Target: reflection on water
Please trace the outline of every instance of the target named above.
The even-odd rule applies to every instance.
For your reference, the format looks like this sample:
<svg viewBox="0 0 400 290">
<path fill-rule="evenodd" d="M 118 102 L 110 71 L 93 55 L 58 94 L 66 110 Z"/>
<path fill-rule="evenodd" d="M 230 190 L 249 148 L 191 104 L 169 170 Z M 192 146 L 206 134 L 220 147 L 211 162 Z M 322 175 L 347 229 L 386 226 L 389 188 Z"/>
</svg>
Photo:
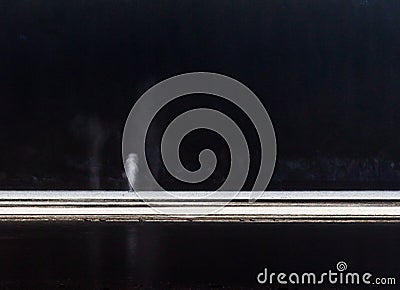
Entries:
<svg viewBox="0 0 400 290">
<path fill-rule="evenodd" d="M 195 223 L 36 223 L 0 223 L 0 275 L 1 287 L 30 289 L 35 288 L 54 289 L 60 287 L 75 289 L 130 289 L 141 286 L 157 288 L 197 286 L 201 288 L 220 287 L 256 286 L 255 274 L 267 266 L 277 270 L 307 271 L 332 268 L 338 260 L 344 260 L 354 269 L 380 272 L 389 275 L 399 273 L 400 267 L 396 260 L 400 253 L 400 225 L 396 224 L 279 224 Z"/>
</svg>

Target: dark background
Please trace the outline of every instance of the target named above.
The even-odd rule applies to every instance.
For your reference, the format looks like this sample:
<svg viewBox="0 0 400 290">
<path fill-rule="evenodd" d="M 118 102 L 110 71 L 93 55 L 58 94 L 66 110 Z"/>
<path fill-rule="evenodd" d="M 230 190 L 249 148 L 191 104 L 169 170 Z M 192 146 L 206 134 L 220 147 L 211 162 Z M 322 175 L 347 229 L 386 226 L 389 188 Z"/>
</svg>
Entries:
<svg viewBox="0 0 400 290">
<path fill-rule="evenodd" d="M 224 74 L 237 79 L 253 90 L 267 108 L 275 128 L 278 147 L 277 167 L 270 187 L 275 189 L 348 188 L 395 188 L 400 186 L 400 97 L 400 1 L 355 0 L 331 1 L 286 1 L 282 0 L 260 1 L 76 1 L 4 1 L 0 2 L 0 188 L 55 189 L 127 189 L 127 183 L 123 175 L 121 152 L 121 136 L 125 120 L 136 99 L 155 83 L 177 74 L 195 71 L 209 71 Z M 184 164 L 189 168 L 197 168 L 197 151 L 206 146 L 214 146 L 221 159 L 220 167 L 202 189 L 211 189 L 221 181 L 227 172 L 226 144 L 210 133 L 199 132 L 200 136 L 186 142 L 181 151 Z M 178 111 L 194 105 L 216 107 L 236 116 L 251 139 L 251 128 L 234 108 L 206 96 L 193 96 L 167 107 L 153 127 L 161 135 L 161 126 Z M 174 189 L 187 188 L 171 180 L 161 166 L 159 179 Z M 157 152 L 158 142 L 148 142 L 149 149 Z M 257 144 L 253 158 L 257 166 Z M 253 164 L 250 180 L 256 175 Z"/>
<path fill-rule="evenodd" d="M 31 222 L 27 223 L 0 223 L 0 249 L 0 288 L 5 289 L 281 289 L 350 289 L 398 289 L 399 280 L 400 230 L 398 223 L 353 224 L 303 223 L 264 223 L 100 223 Z M 269 272 L 301 273 L 315 273 L 319 275 L 330 270 L 336 272 L 336 264 L 343 260 L 348 266 L 346 273 L 372 273 L 374 278 L 396 278 L 396 285 L 345 285 L 324 283 L 320 285 L 292 285 L 266 284 L 261 287 L 257 283 L 256 277 L 266 266 Z"/>
<path fill-rule="evenodd" d="M 122 1 L 0 0 L 0 189 L 127 189 L 121 158 L 121 136 L 125 120 L 136 99 L 155 83 L 177 74 L 195 71 L 212 71 L 236 78 L 253 90 L 267 108 L 275 128 L 278 146 L 277 166 L 269 189 L 345 189 L 400 188 L 400 116 L 397 111 L 400 107 L 400 1 L 357 0 L 183 1 Z M 80 289 L 189 288 L 222 288 L 257 287 L 255 276 L 264 268 L 286 272 L 321 271 L 333 269 L 338 261 L 346 261 L 351 271 L 368 271 L 379 277 L 398 277 L 399 237 L 400 229 L 398 223 L 355 224 L 199 223 L 4 223 L 0 224 L 0 289 Z M 226 144 L 209 132 L 195 132 L 182 145 L 182 160 L 188 168 L 195 169 L 198 150 L 210 145 L 220 157 L 220 167 L 203 189 L 214 188 L 226 174 L 228 161 Z M 161 134 L 166 122 L 185 109 L 196 106 L 215 107 L 233 116 L 251 141 L 255 131 L 236 108 L 207 96 L 197 95 L 185 98 L 163 111 L 153 125 L 154 135 Z M 162 167 L 157 169 L 161 181 L 175 189 L 186 188 L 168 177 Z M 158 138 L 148 144 L 152 160 L 157 160 Z M 255 162 L 257 166 L 257 144 L 250 144 Z M 252 165 L 249 180 L 254 179 L 256 166 Z M 299 287 L 289 287 L 285 289 L 308 289 Z"/>
</svg>

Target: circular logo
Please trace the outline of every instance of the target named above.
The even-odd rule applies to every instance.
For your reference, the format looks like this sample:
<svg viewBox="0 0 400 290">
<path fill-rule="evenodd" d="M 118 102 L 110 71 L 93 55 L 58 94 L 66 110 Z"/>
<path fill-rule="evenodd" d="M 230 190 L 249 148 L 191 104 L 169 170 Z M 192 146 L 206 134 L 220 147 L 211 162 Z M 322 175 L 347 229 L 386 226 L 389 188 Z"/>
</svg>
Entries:
<svg viewBox="0 0 400 290">
<path fill-rule="evenodd" d="M 254 93 L 239 81 L 217 73 L 201 72 L 194 72 L 175 76 L 160 82 L 149 89 L 137 100 L 130 112 L 125 125 L 122 142 L 122 154 L 125 171 L 131 187 L 143 201 L 153 206 L 154 196 L 159 200 L 181 201 L 185 195 L 187 200 L 187 191 L 184 195 L 178 192 L 168 192 L 161 186 L 153 175 L 146 157 L 145 143 L 148 130 L 152 121 L 160 110 L 170 102 L 185 95 L 199 93 L 207 94 L 219 97 L 236 105 L 248 116 L 257 132 L 261 148 L 261 160 L 259 170 L 250 195 L 250 200 L 254 201 L 261 196 L 269 183 L 273 173 L 276 159 L 276 139 L 272 123 L 264 106 Z M 224 200 L 207 207 L 187 206 L 169 207 L 156 207 L 159 212 L 171 215 L 206 215 L 218 211 L 238 194 L 245 182 L 249 171 L 251 153 L 247 144 L 245 136 L 236 123 L 228 116 L 216 110 L 208 108 L 197 108 L 185 112 L 178 116 L 169 124 L 163 134 L 160 146 L 161 150 L 162 161 L 165 167 L 174 178 L 187 183 L 198 183 L 207 179 L 215 170 L 217 163 L 217 159 L 213 151 L 209 149 L 202 150 L 198 156 L 201 167 L 193 172 L 185 168 L 180 161 L 179 152 L 180 143 L 187 134 L 196 129 L 207 129 L 215 132 L 224 138 L 229 147 L 231 158 L 230 170 L 223 183 L 217 190 L 203 194 L 193 192 L 189 199 L 197 201 L 203 201 L 212 197 L 219 197 L 222 191 Z"/>
<path fill-rule="evenodd" d="M 347 264 L 345 262 L 341 261 L 339 262 L 338 262 L 336 266 L 338 271 L 342 272 L 343 271 L 347 270 Z"/>
</svg>

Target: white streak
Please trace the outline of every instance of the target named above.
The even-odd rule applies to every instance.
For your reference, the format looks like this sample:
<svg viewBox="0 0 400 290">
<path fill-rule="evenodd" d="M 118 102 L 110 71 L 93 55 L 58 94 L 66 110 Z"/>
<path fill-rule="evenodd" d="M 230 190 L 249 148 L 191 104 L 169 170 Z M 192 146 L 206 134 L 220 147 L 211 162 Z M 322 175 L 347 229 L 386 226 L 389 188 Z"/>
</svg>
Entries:
<svg viewBox="0 0 400 290">
<path fill-rule="evenodd" d="M 134 191 L 133 190 L 135 184 L 138 171 L 138 158 L 137 154 L 133 153 L 129 153 L 128 157 L 125 162 L 125 165 L 127 177 L 128 178 L 130 191 Z"/>
</svg>

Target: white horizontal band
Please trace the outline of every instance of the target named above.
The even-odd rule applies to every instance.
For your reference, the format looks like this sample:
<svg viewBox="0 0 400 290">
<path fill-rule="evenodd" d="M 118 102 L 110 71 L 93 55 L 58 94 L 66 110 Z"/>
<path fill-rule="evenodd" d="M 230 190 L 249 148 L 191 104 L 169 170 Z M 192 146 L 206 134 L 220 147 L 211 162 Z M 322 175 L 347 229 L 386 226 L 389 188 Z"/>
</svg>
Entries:
<svg viewBox="0 0 400 290">
<path fill-rule="evenodd" d="M 231 195 L 223 192 L 218 193 L 205 200 L 198 198 L 207 192 L 180 192 L 181 201 L 173 198 L 160 200 L 156 192 L 141 192 L 140 196 L 145 198 L 153 206 L 151 207 L 140 199 L 136 193 L 119 191 L 0 191 L 0 219 L 5 220 L 99 220 L 140 220 L 183 221 L 187 220 L 196 221 L 322 221 L 330 220 L 335 221 L 367 221 L 400 220 L 400 191 L 268 191 L 263 193 L 262 197 L 255 202 L 249 202 L 250 192 L 240 192 L 226 207 L 221 207 Z M 167 209 L 170 213 L 195 210 L 202 209 L 209 212 L 218 207 L 218 211 L 210 215 L 201 217 L 172 217 L 158 213 Z"/>
<path fill-rule="evenodd" d="M 386 190 L 388 191 L 377 191 L 372 190 L 368 191 L 266 191 L 259 194 L 246 191 L 239 192 L 233 200 L 248 200 L 252 194 L 254 196 L 259 196 L 258 201 L 290 200 L 318 200 L 322 201 L 345 200 L 352 200 L 356 201 L 363 200 L 400 201 L 400 191 Z M 37 191 L 13 191 L 0 191 L 0 200 L 68 200 L 140 200 L 144 199 L 149 200 L 160 200 L 160 194 L 154 191 L 140 192 L 140 197 L 136 192 L 120 191 L 71 191 L 59 190 Z M 194 192 L 188 192 L 175 192 L 183 199 L 195 200 L 196 199 L 203 199 L 204 196 L 208 195 L 207 200 L 224 200 L 231 199 L 232 194 L 228 192 Z M 172 195 L 162 200 L 177 200 Z"/>
</svg>

